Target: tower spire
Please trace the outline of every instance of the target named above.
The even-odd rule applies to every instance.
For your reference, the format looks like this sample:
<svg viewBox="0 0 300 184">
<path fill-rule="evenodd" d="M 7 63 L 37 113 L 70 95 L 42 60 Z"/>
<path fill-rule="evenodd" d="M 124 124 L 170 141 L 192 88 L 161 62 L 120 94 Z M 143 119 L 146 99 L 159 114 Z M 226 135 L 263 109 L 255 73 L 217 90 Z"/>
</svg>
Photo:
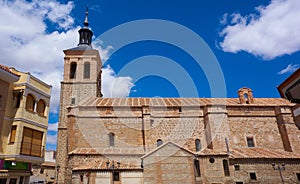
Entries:
<svg viewBox="0 0 300 184">
<path fill-rule="evenodd" d="M 85 19 L 84 24 L 87 28 L 89 26 L 88 19 L 88 7 L 86 7 L 86 13 L 85 11 L 86 16 Z"/>
<path fill-rule="evenodd" d="M 85 15 L 84 27 L 82 27 L 79 31 L 79 42 L 78 46 L 81 45 L 85 45 L 91 47 L 92 38 L 93 34 L 92 30 L 87 26 L 89 26 L 88 17 L 88 9 L 86 6 L 86 11 L 85 13 L 86 17 Z"/>
</svg>

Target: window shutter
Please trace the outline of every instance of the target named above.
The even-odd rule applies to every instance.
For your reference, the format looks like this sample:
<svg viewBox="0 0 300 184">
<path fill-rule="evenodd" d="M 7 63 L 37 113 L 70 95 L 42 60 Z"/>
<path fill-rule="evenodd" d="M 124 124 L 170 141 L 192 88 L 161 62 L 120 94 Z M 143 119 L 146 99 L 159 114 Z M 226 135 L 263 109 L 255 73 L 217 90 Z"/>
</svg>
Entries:
<svg viewBox="0 0 300 184">
<path fill-rule="evenodd" d="M 23 133 L 23 138 L 21 148 L 21 154 L 30 155 L 31 150 L 32 134 L 32 130 L 28 128 L 25 128 L 24 126 Z"/>
<path fill-rule="evenodd" d="M 12 126 L 11 131 L 10 139 L 10 143 L 14 143 L 15 141 L 16 132 L 17 126 Z"/>
<path fill-rule="evenodd" d="M 40 156 L 41 154 L 42 139 L 43 133 L 38 131 L 33 131 L 32 144 L 32 146 L 31 155 L 36 156 Z"/>
</svg>

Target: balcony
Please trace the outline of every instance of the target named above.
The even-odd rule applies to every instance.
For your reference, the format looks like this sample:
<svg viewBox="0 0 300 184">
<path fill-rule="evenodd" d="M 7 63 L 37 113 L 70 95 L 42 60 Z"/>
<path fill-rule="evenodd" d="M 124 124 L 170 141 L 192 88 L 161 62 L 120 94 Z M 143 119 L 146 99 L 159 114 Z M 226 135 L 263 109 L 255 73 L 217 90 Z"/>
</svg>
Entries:
<svg viewBox="0 0 300 184">
<path fill-rule="evenodd" d="M 45 146 L 44 146 L 40 144 L 36 144 L 28 142 L 24 142 L 18 142 L 10 143 L 7 147 L 6 151 L 4 153 L 4 158 L 10 160 L 19 160 L 16 158 L 25 158 L 31 160 L 31 159 L 35 160 L 39 160 L 44 158 Z"/>
</svg>

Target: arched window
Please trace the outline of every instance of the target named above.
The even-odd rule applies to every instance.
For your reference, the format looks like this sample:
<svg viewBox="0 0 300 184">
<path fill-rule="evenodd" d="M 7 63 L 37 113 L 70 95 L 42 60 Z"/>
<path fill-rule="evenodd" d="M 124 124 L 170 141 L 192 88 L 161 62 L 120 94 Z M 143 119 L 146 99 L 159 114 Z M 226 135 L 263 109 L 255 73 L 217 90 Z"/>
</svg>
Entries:
<svg viewBox="0 0 300 184">
<path fill-rule="evenodd" d="M 70 79 L 72 79 L 76 78 L 76 74 L 77 64 L 78 63 L 72 62 L 70 66 Z"/>
<path fill-rule="evenodd" d="M 201 143 L 199 139 L 196 139 L 195 141 L 195 145 L 196 151 L 200 151 L 201 149 Z"/>
<path fill-rule="evenodd" d="M 157 142 L 157 147 L 163 144 L 163 141 L 160 139 L 158 139 Z"/>
<path fill-rule="evenodd" d="M 240 103 L 243 104 L 253 104 L 254 102 L 253 93 L 252 95 L 252 90 L 249 88 L 244 87 L 240 89 L 239 88 L 238 94 Z"/>
<path fill-rule="evenodd" d="M 26 110 L 33 112 L 34 111 L 35 101 L 34 97 L 30 94 L 28 94 L 26 100 Z"/>
<path fill-rule="evenodd" d="M 112 133 L 109 133 L 108 137 L 109 135 L 109 146 L 114 146 L 114 136 L 116 136 Z"/>
<path fill-rule="evenodd" d="M 43 100 L 39 100 L 37 104 L 37 113 L 42 116 L 44 116 L 45 108 L 46 106 L 44 101 Z"/>
<path fill-rule="evenodd" d="M 248 104 L 249 104 L 248 94 L 246 92 L 244 95 L 245 103 Z"/>
<path fill-rule="evenodd" d="M 85 79 L 89 79 L 90 77 L 90 63 L 89 62 L 85 62 L 84 65 L 84 77 Z"/>
</svg>

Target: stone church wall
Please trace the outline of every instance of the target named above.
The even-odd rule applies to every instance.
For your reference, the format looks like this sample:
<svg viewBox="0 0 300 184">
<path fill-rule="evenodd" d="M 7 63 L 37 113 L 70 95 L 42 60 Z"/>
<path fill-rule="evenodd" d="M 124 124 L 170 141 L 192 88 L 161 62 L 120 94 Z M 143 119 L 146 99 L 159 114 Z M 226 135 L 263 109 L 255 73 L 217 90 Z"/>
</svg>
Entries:
<svg viewBox="0 0 300 184">
<path fill-rule="evenodd" d="M 247 138 L 253 138 L 255 147 L 261 147 L 269 149 L 273 149 L 275 148 L 283 150 L 283 145 L 282 141 L 275 117 L 243 117 L 232 117 L 228 118 L 228 123 L 230 128 L 230 132 L 231 136 L 229 138 L 230 142 L 230 146 L 235 147 L 247 147 Z"/>
</svg>

